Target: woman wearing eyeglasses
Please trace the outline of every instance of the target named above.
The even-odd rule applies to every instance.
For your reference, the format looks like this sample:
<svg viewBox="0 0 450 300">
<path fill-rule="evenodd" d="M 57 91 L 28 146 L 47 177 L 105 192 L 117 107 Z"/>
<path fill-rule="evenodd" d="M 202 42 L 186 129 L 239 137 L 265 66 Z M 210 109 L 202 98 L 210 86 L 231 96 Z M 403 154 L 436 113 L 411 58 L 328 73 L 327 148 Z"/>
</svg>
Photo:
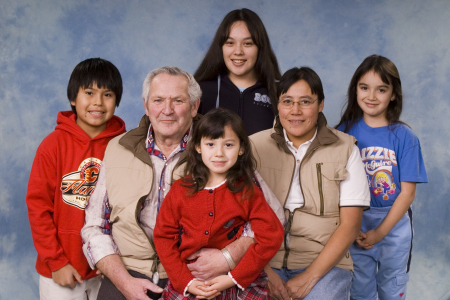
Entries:
<svg viewBox="0 0 450 300">
<path fill-rule="evenodd" d="M 352 276 L 353 263 L 348 250 L 358 235 L 364 208 L 370 206 L 370 195 L 363 165 L 360 157 L 355 138 L 327 126 L 327 121 L 322 112 L 324 105 L 324 96 L 322 84 L 318 75 L 311 68 L 303 67 L 290 69 L 284 74 L 278 84 L 277 97 L 278 114 L 273 128 L 255 134 L 250 137 L 254 145 L 254 151 L 258 164 L 258 171 L 284 207 L 288 222 L 285 227 L 284 242 L 277 254 L 265 269 L 269 277 L 269 286 L 273 299 L 348 299 Z"/>
</svg>

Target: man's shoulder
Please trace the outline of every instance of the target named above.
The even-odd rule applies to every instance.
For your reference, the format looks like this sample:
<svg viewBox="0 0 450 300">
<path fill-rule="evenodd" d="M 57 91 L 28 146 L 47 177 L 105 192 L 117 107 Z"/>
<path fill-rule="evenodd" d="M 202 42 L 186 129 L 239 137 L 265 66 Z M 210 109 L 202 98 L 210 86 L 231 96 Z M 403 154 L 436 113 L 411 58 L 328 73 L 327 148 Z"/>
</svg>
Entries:
<svg viewBox="0 0 450 300">
<path fill-rule="evenodd" d="M 125 132 L 113 138 L 109 141 L 105 151 L 105 159 L 109 158 L 107 157 L 115 156 L 115 152 L 116 153 L 118 152 L 116 151 L 125 150 L 125 146 L 124 148 L 120 143 L 120 140 L 129 132 Z"/>
<path fill-rule="evenodd" d="M 120 139 L 126 134 L 129 132 L 125 132 L 123 133 L 118 135 L 111 139 L 108 144 L 108 148 L 110 145 L 113 146 L 119 144 Z"/>
</svg>

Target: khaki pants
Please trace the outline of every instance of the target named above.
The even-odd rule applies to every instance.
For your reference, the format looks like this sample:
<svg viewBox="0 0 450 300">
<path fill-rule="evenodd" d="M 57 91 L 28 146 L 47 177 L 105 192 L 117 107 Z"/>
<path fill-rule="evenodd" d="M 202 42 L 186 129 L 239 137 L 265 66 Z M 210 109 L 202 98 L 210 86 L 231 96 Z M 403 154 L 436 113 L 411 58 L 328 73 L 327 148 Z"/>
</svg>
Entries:
<svg viewBox="0 0 450 300">
<path fill-rule="evenodd" d="M 88 280 L 84 280 L 83 284 L 77 283 L 76 287 L 73 289 L 69 287 L 64 287 L 54 282 L 52 278 L 40 276 L 39 282 L 40 300 L 59 300 L 63 299 L 68 300 L 93 300 L 97 299 L 97 295 L 100 288 L 101 280 L 101 276 L 94 277 Z"/>
</svg>

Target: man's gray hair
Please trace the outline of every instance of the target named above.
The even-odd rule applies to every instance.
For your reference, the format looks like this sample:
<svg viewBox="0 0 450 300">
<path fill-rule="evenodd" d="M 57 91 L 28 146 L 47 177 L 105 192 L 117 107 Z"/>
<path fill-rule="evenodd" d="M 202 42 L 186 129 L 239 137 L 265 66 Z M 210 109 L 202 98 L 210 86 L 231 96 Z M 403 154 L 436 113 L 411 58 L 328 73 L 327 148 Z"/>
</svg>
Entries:
<svg viewBox="0 0 450 300">
<path fill-rule="evenodd" d="M 185 71 L 184 71 L 177 67 L 170 66 L 166 66 L 154 70 L 148 73 L 143 83 L 142 96 L 147 105 L 150 90 L 150 86 L 152 81 L 154 77 L 160 74 L 164 74 L 185 76 L 188 80 L 189 85 L 188 86 L 188 91 L 190 98 L 190 105 L 194 105 L 197 100 L 201 98 L 202 93 L 201 89 L 199 85 L 191 74 Z"/>
</svg>

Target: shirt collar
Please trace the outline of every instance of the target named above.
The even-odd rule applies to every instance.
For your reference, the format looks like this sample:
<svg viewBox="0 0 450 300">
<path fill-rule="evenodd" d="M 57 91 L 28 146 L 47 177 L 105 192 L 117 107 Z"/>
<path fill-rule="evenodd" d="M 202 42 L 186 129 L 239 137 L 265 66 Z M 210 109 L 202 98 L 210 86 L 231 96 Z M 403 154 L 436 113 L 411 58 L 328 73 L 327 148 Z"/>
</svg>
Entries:
<svg viewBox="0 0 450 300">
<path fill-rule="evenodd" d="M 165 156 L 161 151 L 156 148 L 158 148 L 153 137 L 154 130 L 153 129 L 152 125 L 150 124 L 148 132 L 146 145 L 147 151 L 150 155 L 154 155 L 164 160 L 168 160 Z M 190 126 L 183 137 L 180 142 L 180 148 L 179 152 L 183 151 L 186 149 L 187 143 L 190 138 L 190 134 L 192 126 L 193 125 Z"/>
<path fill-rule="evenodd" d="M 283 132 L 285 140 L 289 148 L 291 148 L 297 150 L 297 148 L 295 148 L 293 144 L 289 139 L 286 133 L 286 131 L 283 127 Z M 315 138 L 317 134 L 317 125 L 315 131 L 315 132 L 312 138 L 309 140 L 305 142 L 298 147 L 299 148 L 304 145 L 309 146 Z"/>
</svg>

